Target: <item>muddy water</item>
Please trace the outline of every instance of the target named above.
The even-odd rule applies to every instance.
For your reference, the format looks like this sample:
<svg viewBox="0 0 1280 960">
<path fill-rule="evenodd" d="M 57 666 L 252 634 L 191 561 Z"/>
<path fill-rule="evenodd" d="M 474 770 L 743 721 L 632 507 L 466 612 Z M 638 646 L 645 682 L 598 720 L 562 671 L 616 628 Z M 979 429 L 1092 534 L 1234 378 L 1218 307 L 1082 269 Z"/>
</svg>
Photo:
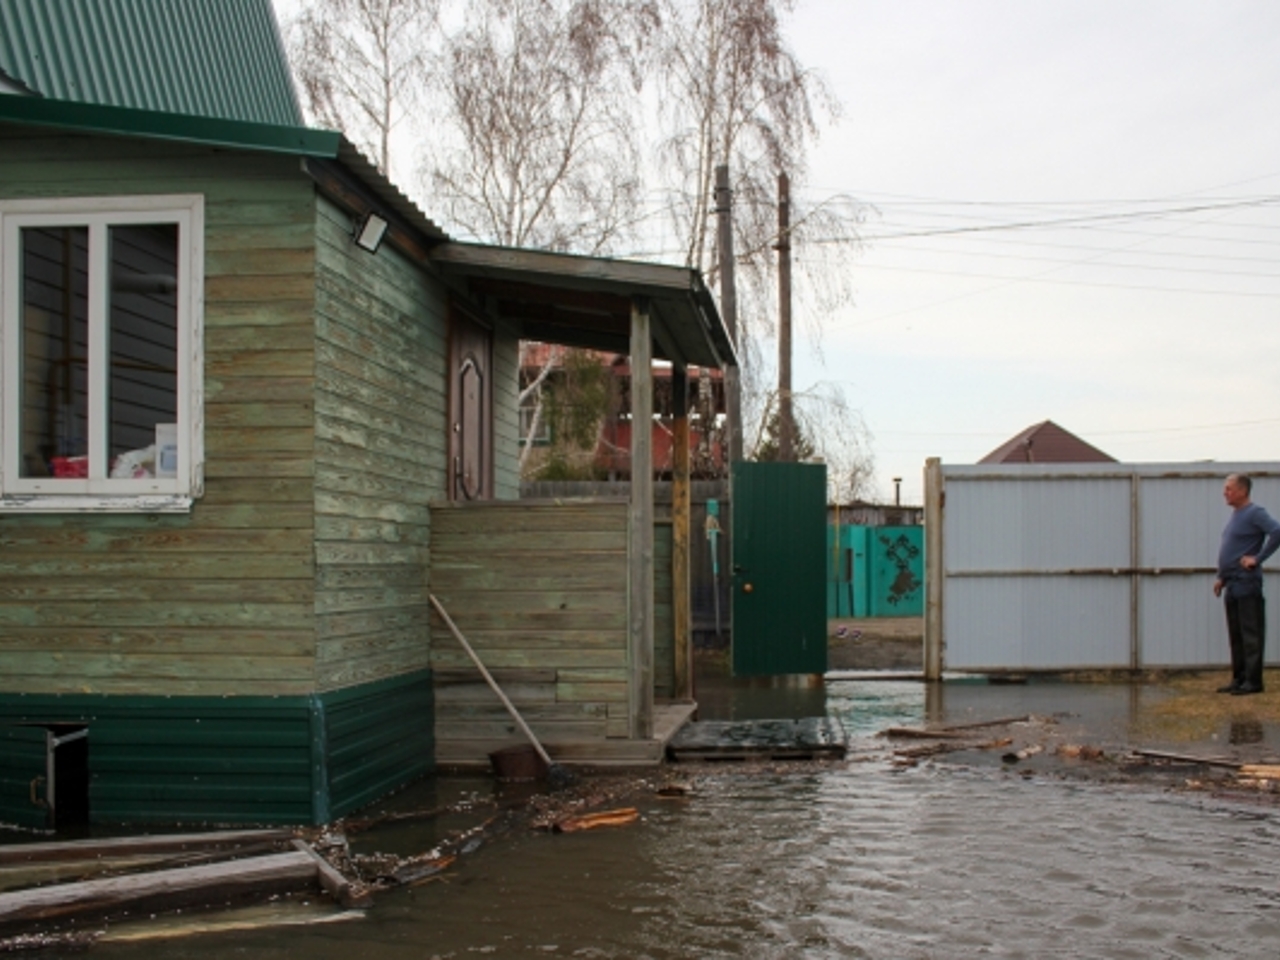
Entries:
<svg viewBox="0 0 1280 960">
<path fill-rule="evenodd" d="M 966 763 L 940 763 L 894 771 L 876 740 L 858 740 L 866 760 L 804 772 L 747 776 L 730 766 L 701 768 L 694 797 L 683 801 L 646 801 L 641 822 L 630 827 L 562 836 L 520 832 L 468 854 L 440 881 L 383 895 L 363 921 L 250 933 L 232 933 L 139 946 L 101 944 L 93 954 L 102 957 L 390 957 L 583 957 L 587 958 L 804 957 L 942 958 L 957 957 L 1280 957 L 1280 821 L 1267 810 L 1143 785 L 1102 784 Z M 1073 719 L 1094 734 L 1122 738 L 1137 695 L 1124 687 L 948 689 L 929 699 L 920 684 L 882 684 L 830 686 L 819 706 L 838 714 L 857 735 L 928 717 L 953 720 L 1055 710 L 1061 697 L 1076 708 Z M 363 842 L 422 848 L 444 824 L 381 834 Z M 479 779 L 427 786 L 436 796 L 493 789 Z M 813 691 L 796 688 L 773 693 L 806 710 Z M 750 693 L 732 709 L 750 711 Z"/>
</svg>

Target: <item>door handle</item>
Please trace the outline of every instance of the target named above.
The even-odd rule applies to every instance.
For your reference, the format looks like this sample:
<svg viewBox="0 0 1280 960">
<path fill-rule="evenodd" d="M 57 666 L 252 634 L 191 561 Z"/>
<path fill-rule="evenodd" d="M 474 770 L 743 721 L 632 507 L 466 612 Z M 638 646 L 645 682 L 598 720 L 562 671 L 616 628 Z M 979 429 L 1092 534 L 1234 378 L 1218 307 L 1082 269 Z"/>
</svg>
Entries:
<svg viewBox="0 0 1280 960">
<path fill-rule="evenodd" d="M 31 780 L 29 787 L 29 796 L 31 804 L 46 809 L 48 808 L 48 801 L 44 798 L 38 797 L 37 793 L 39 786 L 45 782 L 45 776 L 37 776 Z"/>
</svg>

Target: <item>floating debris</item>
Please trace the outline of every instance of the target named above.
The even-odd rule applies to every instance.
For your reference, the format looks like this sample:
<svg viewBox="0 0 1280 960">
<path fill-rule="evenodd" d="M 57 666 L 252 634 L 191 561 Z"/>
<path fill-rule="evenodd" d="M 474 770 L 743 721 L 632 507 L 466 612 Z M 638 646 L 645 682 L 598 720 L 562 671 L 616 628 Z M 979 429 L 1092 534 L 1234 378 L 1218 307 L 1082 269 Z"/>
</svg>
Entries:
<svg viewBox="0 0 1280 960">
<path fill-rule="evenodd" d="M 640 817 L 637 809 L 633 807 L 623 808 L 567 818 L 563 820 L 555 822 L 552 826 L 553 831 L 559 833 L 572 833 L 601 827 L 626 825 L 636 821 Z"/>
<path fill-rule="evenodd" d="M 661 785 L 655 790 L 655 795 L 663 799 L 676 799 L 686 797 L 693 793 L 693 784 L 685 782 L 669 782 Z"/>
<path fill-rule="evenodd" d="M 1105 754 L 1102 748 L 1088 745 L 1066 744 L 1060 744 L 1055 751 L 1056 755 L 1067 759 L 1100 760 L 1105 758 Z"/>
<path fill-rule="evenodd" d="M 1016 763 L 1038 754 L 1044 751 L 1044 746 L 1040 744 L 1034 744 L 1015 751 L 1005 753 L 1002 757 L 1003 762 L 1008 763 Z"/>
</svg>

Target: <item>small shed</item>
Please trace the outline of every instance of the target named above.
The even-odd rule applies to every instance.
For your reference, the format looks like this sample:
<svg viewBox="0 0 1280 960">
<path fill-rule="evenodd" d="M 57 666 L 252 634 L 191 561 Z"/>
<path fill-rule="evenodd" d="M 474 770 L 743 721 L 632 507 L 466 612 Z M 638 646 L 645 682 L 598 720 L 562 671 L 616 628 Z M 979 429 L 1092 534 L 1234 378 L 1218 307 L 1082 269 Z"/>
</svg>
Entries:
<svg viewBox="0 0 1280 960">
<path fill-rule="evenodd" d="M 474 682 L 429 614 L 428 589 L 436 592 L 521 704 L 537 705 L 530 722 L 568 762 L 655 762 L 668 727 L 693 708 L 654 706 L 654 605 L 687 611 L 687 570 L 655 585 L 652 498 L 645 431 L 636 431 L 636 478 L 628 501 L 531 506 L 518 502 L 517 343 L 524 336 L 628 352 L 639 372 L 655 357 L 716 368 L 735 360 L 712 299 L 693 270 L 454 243 L 337 133 L 26 96 L 0 96 L 0 664 L 0 723 L 28 732 L 43 727 L 47 763 L 59 738 L 85 729 L 89 817 L 98 821 L 327 822 L 446 762 L 476 762 L 490 746 L 517 738 L 474 699 Z M 4 752 L 2 821 L 21 820 L 28 794 L 56 808 L 39 748 Z M 649 403 L 650 379 L 636 376 L 636 410 Z"/>
</svg>

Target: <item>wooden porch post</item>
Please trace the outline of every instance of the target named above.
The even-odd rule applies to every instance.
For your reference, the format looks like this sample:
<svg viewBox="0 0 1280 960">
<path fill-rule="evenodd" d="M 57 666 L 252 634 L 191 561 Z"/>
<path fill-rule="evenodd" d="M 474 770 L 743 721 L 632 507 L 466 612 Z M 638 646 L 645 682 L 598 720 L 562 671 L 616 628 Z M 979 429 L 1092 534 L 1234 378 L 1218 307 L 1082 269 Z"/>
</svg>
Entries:
<svg viewBox="0 0 1280 960">
<path fill-rule="evenodd" d="M 653 735 L 654 679 L 654 517 L 652 437 L 653 388 L 652 377 L 652 336 L 650 306 L 647 298 L 636 297 L 632 299 L 630 351 L 631 389 L 631 461 L 629 553 L 630 577 L 628 604 L 629 642 L 629 678 L 628 691 L 630 739 L 651 739 Z"/>
<path fill-rule="evenodd" d="M 672 589 L 674 635 L 674 693 L 677 700 L 690 700 L 694 697 L 691 615 L 690 548 L 691 526 L 690 445 L 688 410 L 688 376 L 686 368 L 673 364 L 672 375 L 673 407 L 673 436 L 672 513 L 673 526 Z"/>
<path fill-rule="evenodd" d="M 943 477 L 940 458 L 928 458 L 924 469 L 925 491 L 924 535 L 925 543 L 925 634 L 923 666 L 925 680 L 940 681 L 944 661 L 943 604 L 945 567 L 943 560 Z"/>
</svg>

